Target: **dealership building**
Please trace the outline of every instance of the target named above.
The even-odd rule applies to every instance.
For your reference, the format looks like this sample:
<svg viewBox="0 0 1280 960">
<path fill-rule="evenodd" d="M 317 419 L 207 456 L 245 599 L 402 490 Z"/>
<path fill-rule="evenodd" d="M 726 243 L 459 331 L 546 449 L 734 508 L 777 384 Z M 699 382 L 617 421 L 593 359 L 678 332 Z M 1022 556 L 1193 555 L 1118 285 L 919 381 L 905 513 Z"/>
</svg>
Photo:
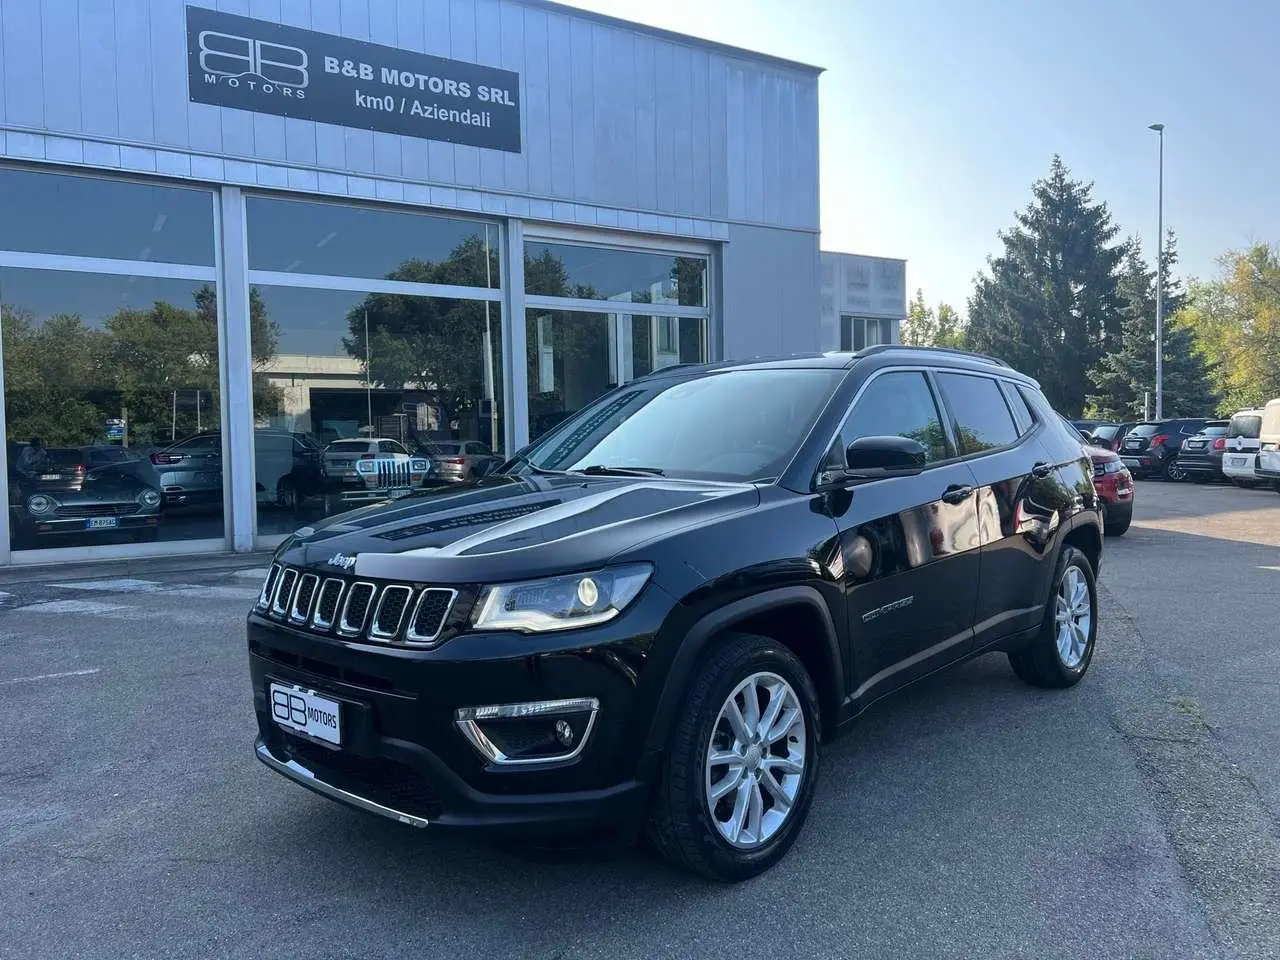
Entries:
<svg viewBox="0 0 1280 960">
<path fill-rule="evenodd" d="M 0 104 L 0 286 L 7 511 L 0 534 L 0 564 L 270 547 L 290 530 L 351 505 L 334 487 L 349 468 L 322 451 L 438 451 L 494 458 L 522 446 L 609 389 L 667 364 L 820 350 L 897 336 L 894 321 L 878 326 L 891 293 L 850 305 L 857 270 L 819 257 L 818 69 L 537 0 L 225 0 L 94 3 L 0 0 L 3 53 Z M 872 265 L 867 284 L 889 281 Z"/>
</svg>

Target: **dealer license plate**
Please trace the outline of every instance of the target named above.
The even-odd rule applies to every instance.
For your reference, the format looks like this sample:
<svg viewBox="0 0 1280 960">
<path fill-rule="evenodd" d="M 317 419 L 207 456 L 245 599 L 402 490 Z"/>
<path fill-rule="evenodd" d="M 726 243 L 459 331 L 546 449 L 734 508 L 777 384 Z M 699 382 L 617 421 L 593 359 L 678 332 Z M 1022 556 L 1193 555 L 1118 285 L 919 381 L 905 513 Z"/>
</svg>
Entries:
<svg viewBox="0 0 1280 960">
<path fill-rule="evenodd" d="M 1248 465 L 1248 456 L 1229 456 L 1227 459 L 1228 465 L 1235 467 L 1244 467 Z"/>
<path fill-rule="evenodd" d="M 85 521 L 85 528 L 90 530 L 99 529 L 114 529 L 119 527 L 119 519 L 115 517 L 106 517 L 102 518 L 87 518 Z"/>
<path fill-rule="evenodd" d="M 281 727 L 337 745 L 341 743 L 341 707 L 340 703 L 298 686 L 272 682 L 268 684 L 272 719 Z"/>
</svg>

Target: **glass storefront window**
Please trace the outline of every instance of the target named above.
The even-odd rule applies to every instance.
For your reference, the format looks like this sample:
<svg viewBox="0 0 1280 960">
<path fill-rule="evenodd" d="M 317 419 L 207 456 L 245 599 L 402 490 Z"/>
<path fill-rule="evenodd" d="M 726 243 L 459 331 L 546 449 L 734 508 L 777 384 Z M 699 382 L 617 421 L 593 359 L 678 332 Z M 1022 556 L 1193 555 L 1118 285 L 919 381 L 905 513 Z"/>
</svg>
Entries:
<svg viewBox="0 0 1280 960">
<path fill-rule="evenodd" d="M 0 250 L 211 266 L 215 263 L 213 194 L 206 190 L 0 167 Z"/>
<path fill-rule="evenodd" d="M 222 538 L 223 466 L 220 441 L 217 298 L 213 282 L 31 269 L 0 268 L 0 333 L 3 337 L 5 415 L 11 549 L 17 550 L 144 541 Z"/>
<path fill-rule="evenodd" d="M 631 316 L 623 318 L 624 353 L 629 359 L 628 378 L 642 376 L 663 367 L 684 363 L 700 363 L 706 359 L 704 336 L 706 321 L 700 318 Z"/>
<path fill-rule="evenodd" d="M 525 244 L 526 290 L 528 294 L 633 303 L 646 303 L 695 307 L 706 307 L 707 259 L 700 257 L 676 256 L 668 253 L 622 250 L 609 248 L 531 241 Z"/>
<path fill-rule="evenodd" d="M 531 309 L 527 313 L 530 438 L 535 439 L 617 385 L 675 363 L 698 363 L 706 360 L 705 333 L 706 321 L 701 318 L 677 318 Z"/>
<path fill-rule="evenodd" d="M 501 305 L 490 302 L 254 284 L 250 299 L 253 326 L 273 348 L 260 352 L 255 344 L 254 429 L 259 535 L 291 532 L 301 523 L 388 498 L 480 477 L 501 462 L 503 450 L 501 331 Z"/>
<path fill-rule="evenodd" d="M 251 196 L 247 198 L 249 266 L 255 270 L 495 288 L 500 286 L 497 225 L 482 222 L 385 209 L 367 208 L 330 203 Z"/>
</svg>

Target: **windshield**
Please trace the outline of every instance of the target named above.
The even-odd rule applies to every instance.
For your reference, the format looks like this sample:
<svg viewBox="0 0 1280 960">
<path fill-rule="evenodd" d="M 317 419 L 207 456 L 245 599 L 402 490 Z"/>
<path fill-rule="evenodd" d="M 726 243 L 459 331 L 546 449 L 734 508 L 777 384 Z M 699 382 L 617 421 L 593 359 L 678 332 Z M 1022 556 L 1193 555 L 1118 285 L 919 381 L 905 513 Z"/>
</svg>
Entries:
<svg viewBox="0 0 1280 960">
<path fill-rule="evenodd" d="M 1162 424 L 1148 423 L 1143 423 L 1135 426 L 1130 432 L 1130 436 L 1142 438 L 1149 438 L 1154 436 L 1164 428 Z"/>
<path fill-rule="evenodd" d="M 668 477 L 746 482 L 773 479 L 782 473 L 846 371 L 842 369 L 758 369 L 727 371 L 687 380 L 640 381 L 603 397 L 541 440 L 526 459 L 536 468 L 552 470 L 582 470 L 589 467 L 642 468 Z"/>
<path fill-rule="evenodd" d="M 1240 437 L 1251 439 L 1256 439 L 1260 437 L 1262 419 L 1260 415 L 1237 415 L 1231 419 L 1226 435 L 1231 438 Z"/>
<path fill-rule="evenodd" d="M 1091 431 L 1094 437 L 1101 440 L 1113 440 L 1121 429 L 1119 425 L 1098 425 Z"/>
<path fill-rule="evenodd" d="M 432 451 L 439 454 L 456 455 L 461 452 L 461 443 L 441 442 L 433 442 L 429 445 Z"/>
<path fill-rule="evenodd" d="M 357 452 L 364 452 L 368 450 L 370 445 L 369 441 L 361 440 L 346 440 L 344 441 L 337 441 L 329 445 L 330 451 L 342 453 Z"/>
<path fill-rule="evenodd" d="M 1199 432 L 1201 435 L 1211 437 L 1221 437 L 1227 434 L 1228 427 L 1225 425 L 1204 426 Z"/>
</svg>

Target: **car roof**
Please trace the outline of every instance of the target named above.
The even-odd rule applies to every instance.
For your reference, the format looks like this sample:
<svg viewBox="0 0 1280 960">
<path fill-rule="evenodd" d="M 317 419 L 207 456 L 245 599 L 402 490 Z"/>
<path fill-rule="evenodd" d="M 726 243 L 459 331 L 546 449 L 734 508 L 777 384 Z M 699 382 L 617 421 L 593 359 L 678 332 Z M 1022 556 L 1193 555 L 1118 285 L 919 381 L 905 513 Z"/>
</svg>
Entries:
<svg viewBox="0 0 1280 960">
<path fill-rule="evenodd" d="M 985 355 L 947 348 L 919 347 L 897 344 L 881 344 L 850 352 L 835 351 L 831 352 L 767 356 L 698 364 L 675 364 L 660 368 L 631 382 L 672 377 L 690 377 L 702 374 L 738 370 L 769 369 L 850 369 L 864 362 L 876 360 L 878 366 L 897 362 L 926 363 L 932 366 L 942 366 L 974 372 L 997 373 L 1019 379 L 1031 385 L 1037 385 L 1034 379 L 1015 370 L 1003 361 Z"/>
</svg>

